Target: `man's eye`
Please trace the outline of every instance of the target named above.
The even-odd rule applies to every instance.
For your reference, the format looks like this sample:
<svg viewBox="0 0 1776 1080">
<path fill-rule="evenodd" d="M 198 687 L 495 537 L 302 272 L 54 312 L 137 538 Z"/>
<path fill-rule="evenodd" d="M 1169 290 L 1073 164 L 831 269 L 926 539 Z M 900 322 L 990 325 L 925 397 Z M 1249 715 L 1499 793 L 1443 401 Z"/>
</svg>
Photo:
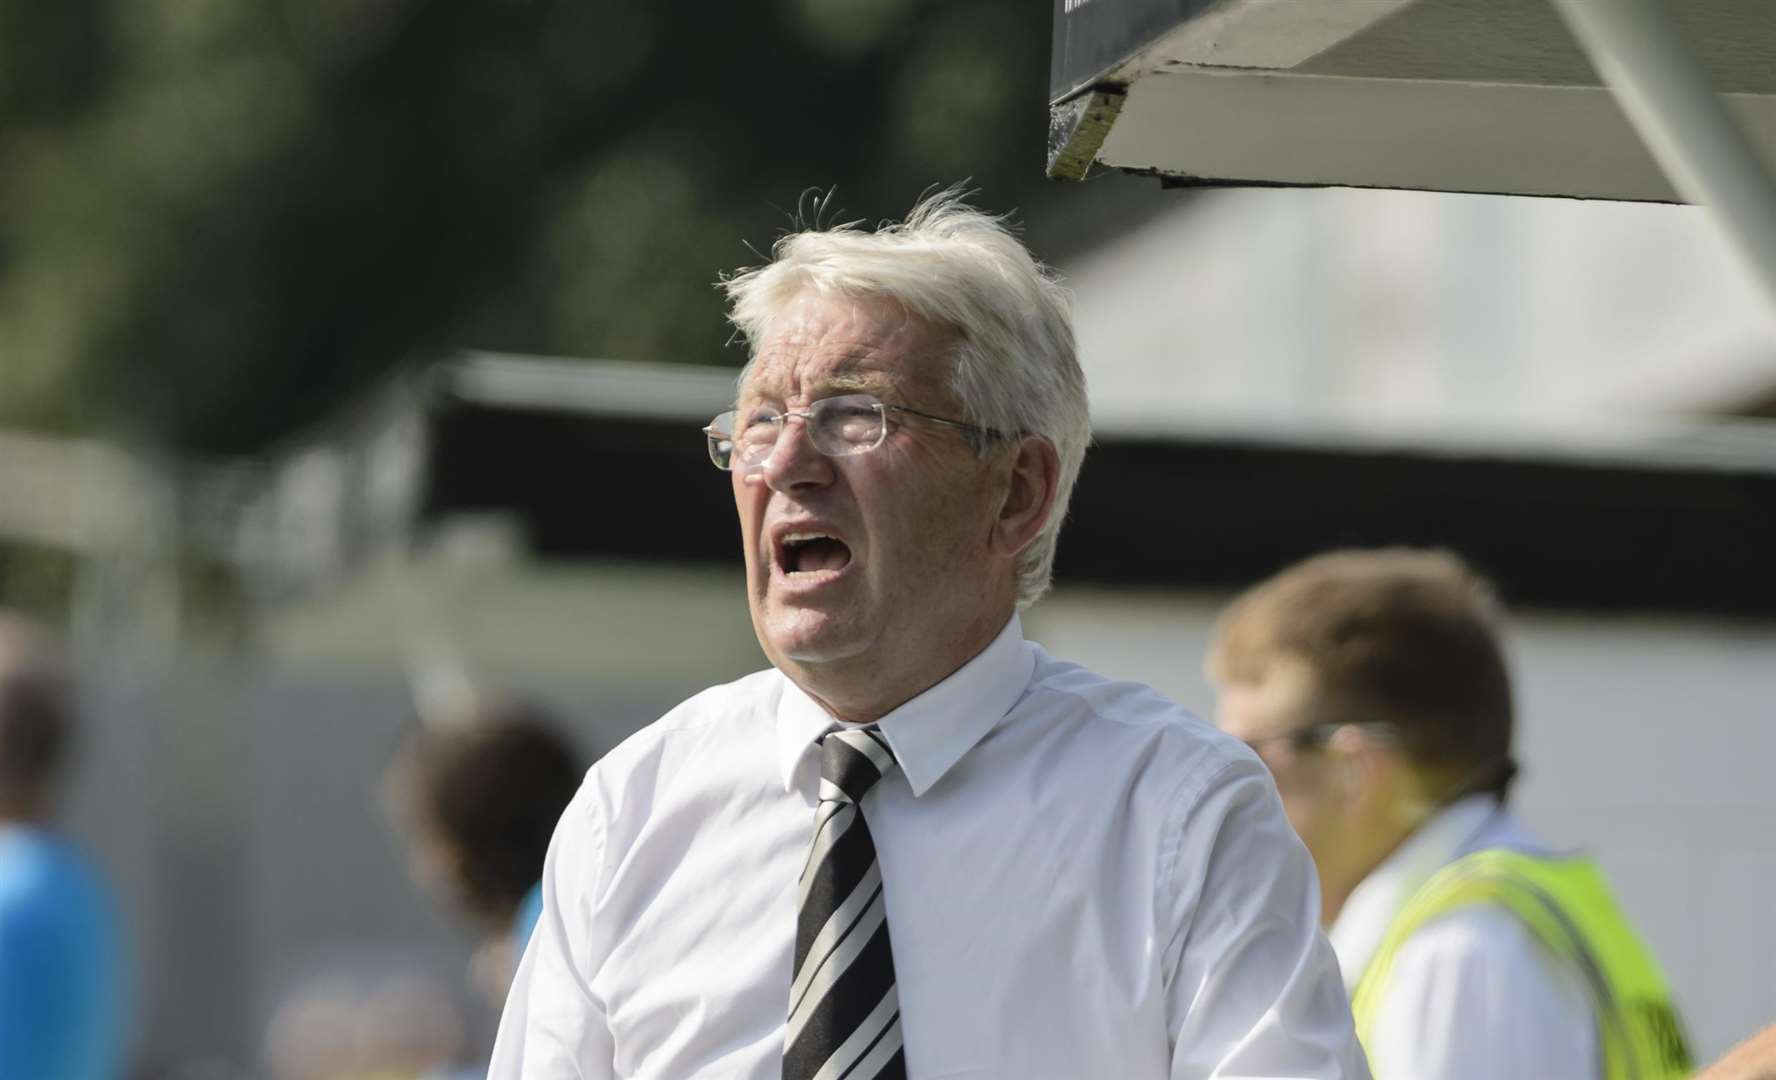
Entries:
<svg viewBox="0 0 1776 1080">
<path fill-rule="evenodd" d="M 873 426 L 877 421 L 878 414 L 873 408 L 848 406 L 834 410 L 831 416 L 831 420 L 840 426 Z"/>
<path fill-rule="evenodd" d="M 774 426 L 778 414 L 771 410 L 760 408 L 747 411 L 741 414 L 737 426 L 741 432 L 752 432 Z"/>
</svg>

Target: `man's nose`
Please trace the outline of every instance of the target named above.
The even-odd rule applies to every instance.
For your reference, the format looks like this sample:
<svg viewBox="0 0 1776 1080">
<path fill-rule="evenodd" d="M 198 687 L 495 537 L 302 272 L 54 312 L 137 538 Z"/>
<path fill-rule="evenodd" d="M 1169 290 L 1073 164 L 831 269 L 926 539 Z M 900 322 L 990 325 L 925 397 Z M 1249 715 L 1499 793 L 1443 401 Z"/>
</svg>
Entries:
<svg viewBox="0 0 1776 1080">
<path fill-rule="evenodd" d="M 800 416 L 787 416 L 770 453 L 758 468 L 771 489 L 782 491 L 802 486 L 826 484 L 832 480 L 833 466 L 831 460 L 814 446 L 810 435 L 807 418 Z"/>
</svg>

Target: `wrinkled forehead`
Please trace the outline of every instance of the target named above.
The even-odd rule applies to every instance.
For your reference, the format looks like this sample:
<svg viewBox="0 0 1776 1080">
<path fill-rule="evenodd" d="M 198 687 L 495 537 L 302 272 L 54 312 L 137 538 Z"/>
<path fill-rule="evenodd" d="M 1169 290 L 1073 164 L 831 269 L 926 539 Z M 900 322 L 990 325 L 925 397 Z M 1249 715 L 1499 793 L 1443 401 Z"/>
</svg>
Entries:
<svg viewBox="0 0 1776 1080">
<path fill-rule="evenodd" d="M 774 319 L 756 349 L 741 384 L 741 399 L 804 401 L 836 393 L 865 392 L 883 395 L 915 395 L 924 400 L 947 391 L 956 334 L 950 329 L 916 315 L 889 297 L 828 294 L 811 290 L 803 292 Z"/>
</svg>

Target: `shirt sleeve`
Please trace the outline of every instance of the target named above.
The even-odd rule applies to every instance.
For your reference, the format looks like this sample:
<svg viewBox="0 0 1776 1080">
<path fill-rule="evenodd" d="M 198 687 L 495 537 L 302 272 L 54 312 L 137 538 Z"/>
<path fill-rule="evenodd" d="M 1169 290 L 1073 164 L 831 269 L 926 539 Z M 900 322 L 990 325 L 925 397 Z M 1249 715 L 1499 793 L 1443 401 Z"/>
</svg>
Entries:
<svg viewBox="0 0 1776 1080">
<path fill-rule="evenodd" d="M 1168 1032 L 1172 1042 L 1172 1080 L 1195 1080 L 1315 1077 L 1327 1080 L 1366 1080 L 1369 1076 L 1334 953 L 1319 928 L 1320 902 L 1316 874 L 1308 853 L 1289 826 L 1268 773 L 1255 759 L 1241 757 L 1223 766 L 1192 792 L 1189 783 L 1174 804 L 1180 816 L 1169 869 L 1162 863 L 1161 881 L 1171 890 L 1158 909 L 1176 916 L 1166 956 Z"/>
<path fill-rule="evenodd" d="M 596 880 L 603 859 L 604 833 L 601 819 L 594 814 L 587 784 L 570 804 L 552 838 L 541 881 L 542 910 L 516 972 L 503 1011 L 488 1074 L 489 1080 L 606 1080 L 614 1077 L 614 1050 L 604 1003 L 593 993 L 590 983 L 598 952 L 591 939 Z"/>
<path fill-rule="evenodd" d="M 1473 907 L 1438 918 L 1416 931 L 1398 951 L 1373 1038 L 1374 1061 L 1385 1077 L 1433 1077 L 1439 1080 L 1478 1080 L 1509 1076 L 1596 1077 L 1599 1067 L 1593 1015 L 1579 977 L 1553 961 L 1518 920 L 1497 907 Z"/>
</svg>

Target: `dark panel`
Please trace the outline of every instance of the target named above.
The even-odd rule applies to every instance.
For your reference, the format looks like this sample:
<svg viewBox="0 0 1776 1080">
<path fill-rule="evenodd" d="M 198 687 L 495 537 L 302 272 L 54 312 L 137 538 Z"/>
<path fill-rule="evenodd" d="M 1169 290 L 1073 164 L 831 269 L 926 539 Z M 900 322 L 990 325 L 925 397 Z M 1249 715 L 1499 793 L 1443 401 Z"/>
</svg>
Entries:
<svg viewBox="0 0 1776 1080">
<path fill-rule="evenodd" d="M 446 408 L 434 417 L 434 453 L 421 517 L 431 520 L 465 511 L 510 510 L 522 518 L 535 554 L 545 558 L 597 557 L 728 562 L 740 561 L 737 524 L 728 478 L 710 464 L 698 424 L 499 410 L 462 405 Z"/>
<path fill-rule="evenodd" d="M 1051 52 L 1050 104 L 1057 103 L 1090 85 L 1114 67 L 1176 26 L 1212 7 L 1218 0 L 1053 0 L 1053 44 Z"/>
<path fill-rule="evenodd" d="M 1058 557 L 1058 574 L 1067 580 L 1237 588 L 1302 557 L 1337 546 L 1392 544 L 1441 545 L 1458 550 L 1495 578 L 1509 601 L 1519 606 L 1776 614 L 1776 473 L 1576 464 L 1222 444 L 1109 442 L 1095 446 L 1085 466 Z"/>
<path fill-rule="evenodd" d="M 1423 451 L 1382 452 L 1230 443 L 1104 440 L 1088 456 L 1058 554 L 1057 579 L 1119 586 L 1241 587 L 1296 559 L 1334 546 L 1392 544 L 1442 545 L 1458 550 L 1498 582 L 1508 601 L 1519 607 L 1776 615 L 1776 472 L 1446 457 Z M 707 461 L 695 423 L 501 411 L 456 404 L 435 415 L 435 457 L 423 516 L 432 520 L 461 511 L 506 510 L 522 518 L 538 556 L 736 563 L 741 558 L 729 485 Z"/>
</svg>

